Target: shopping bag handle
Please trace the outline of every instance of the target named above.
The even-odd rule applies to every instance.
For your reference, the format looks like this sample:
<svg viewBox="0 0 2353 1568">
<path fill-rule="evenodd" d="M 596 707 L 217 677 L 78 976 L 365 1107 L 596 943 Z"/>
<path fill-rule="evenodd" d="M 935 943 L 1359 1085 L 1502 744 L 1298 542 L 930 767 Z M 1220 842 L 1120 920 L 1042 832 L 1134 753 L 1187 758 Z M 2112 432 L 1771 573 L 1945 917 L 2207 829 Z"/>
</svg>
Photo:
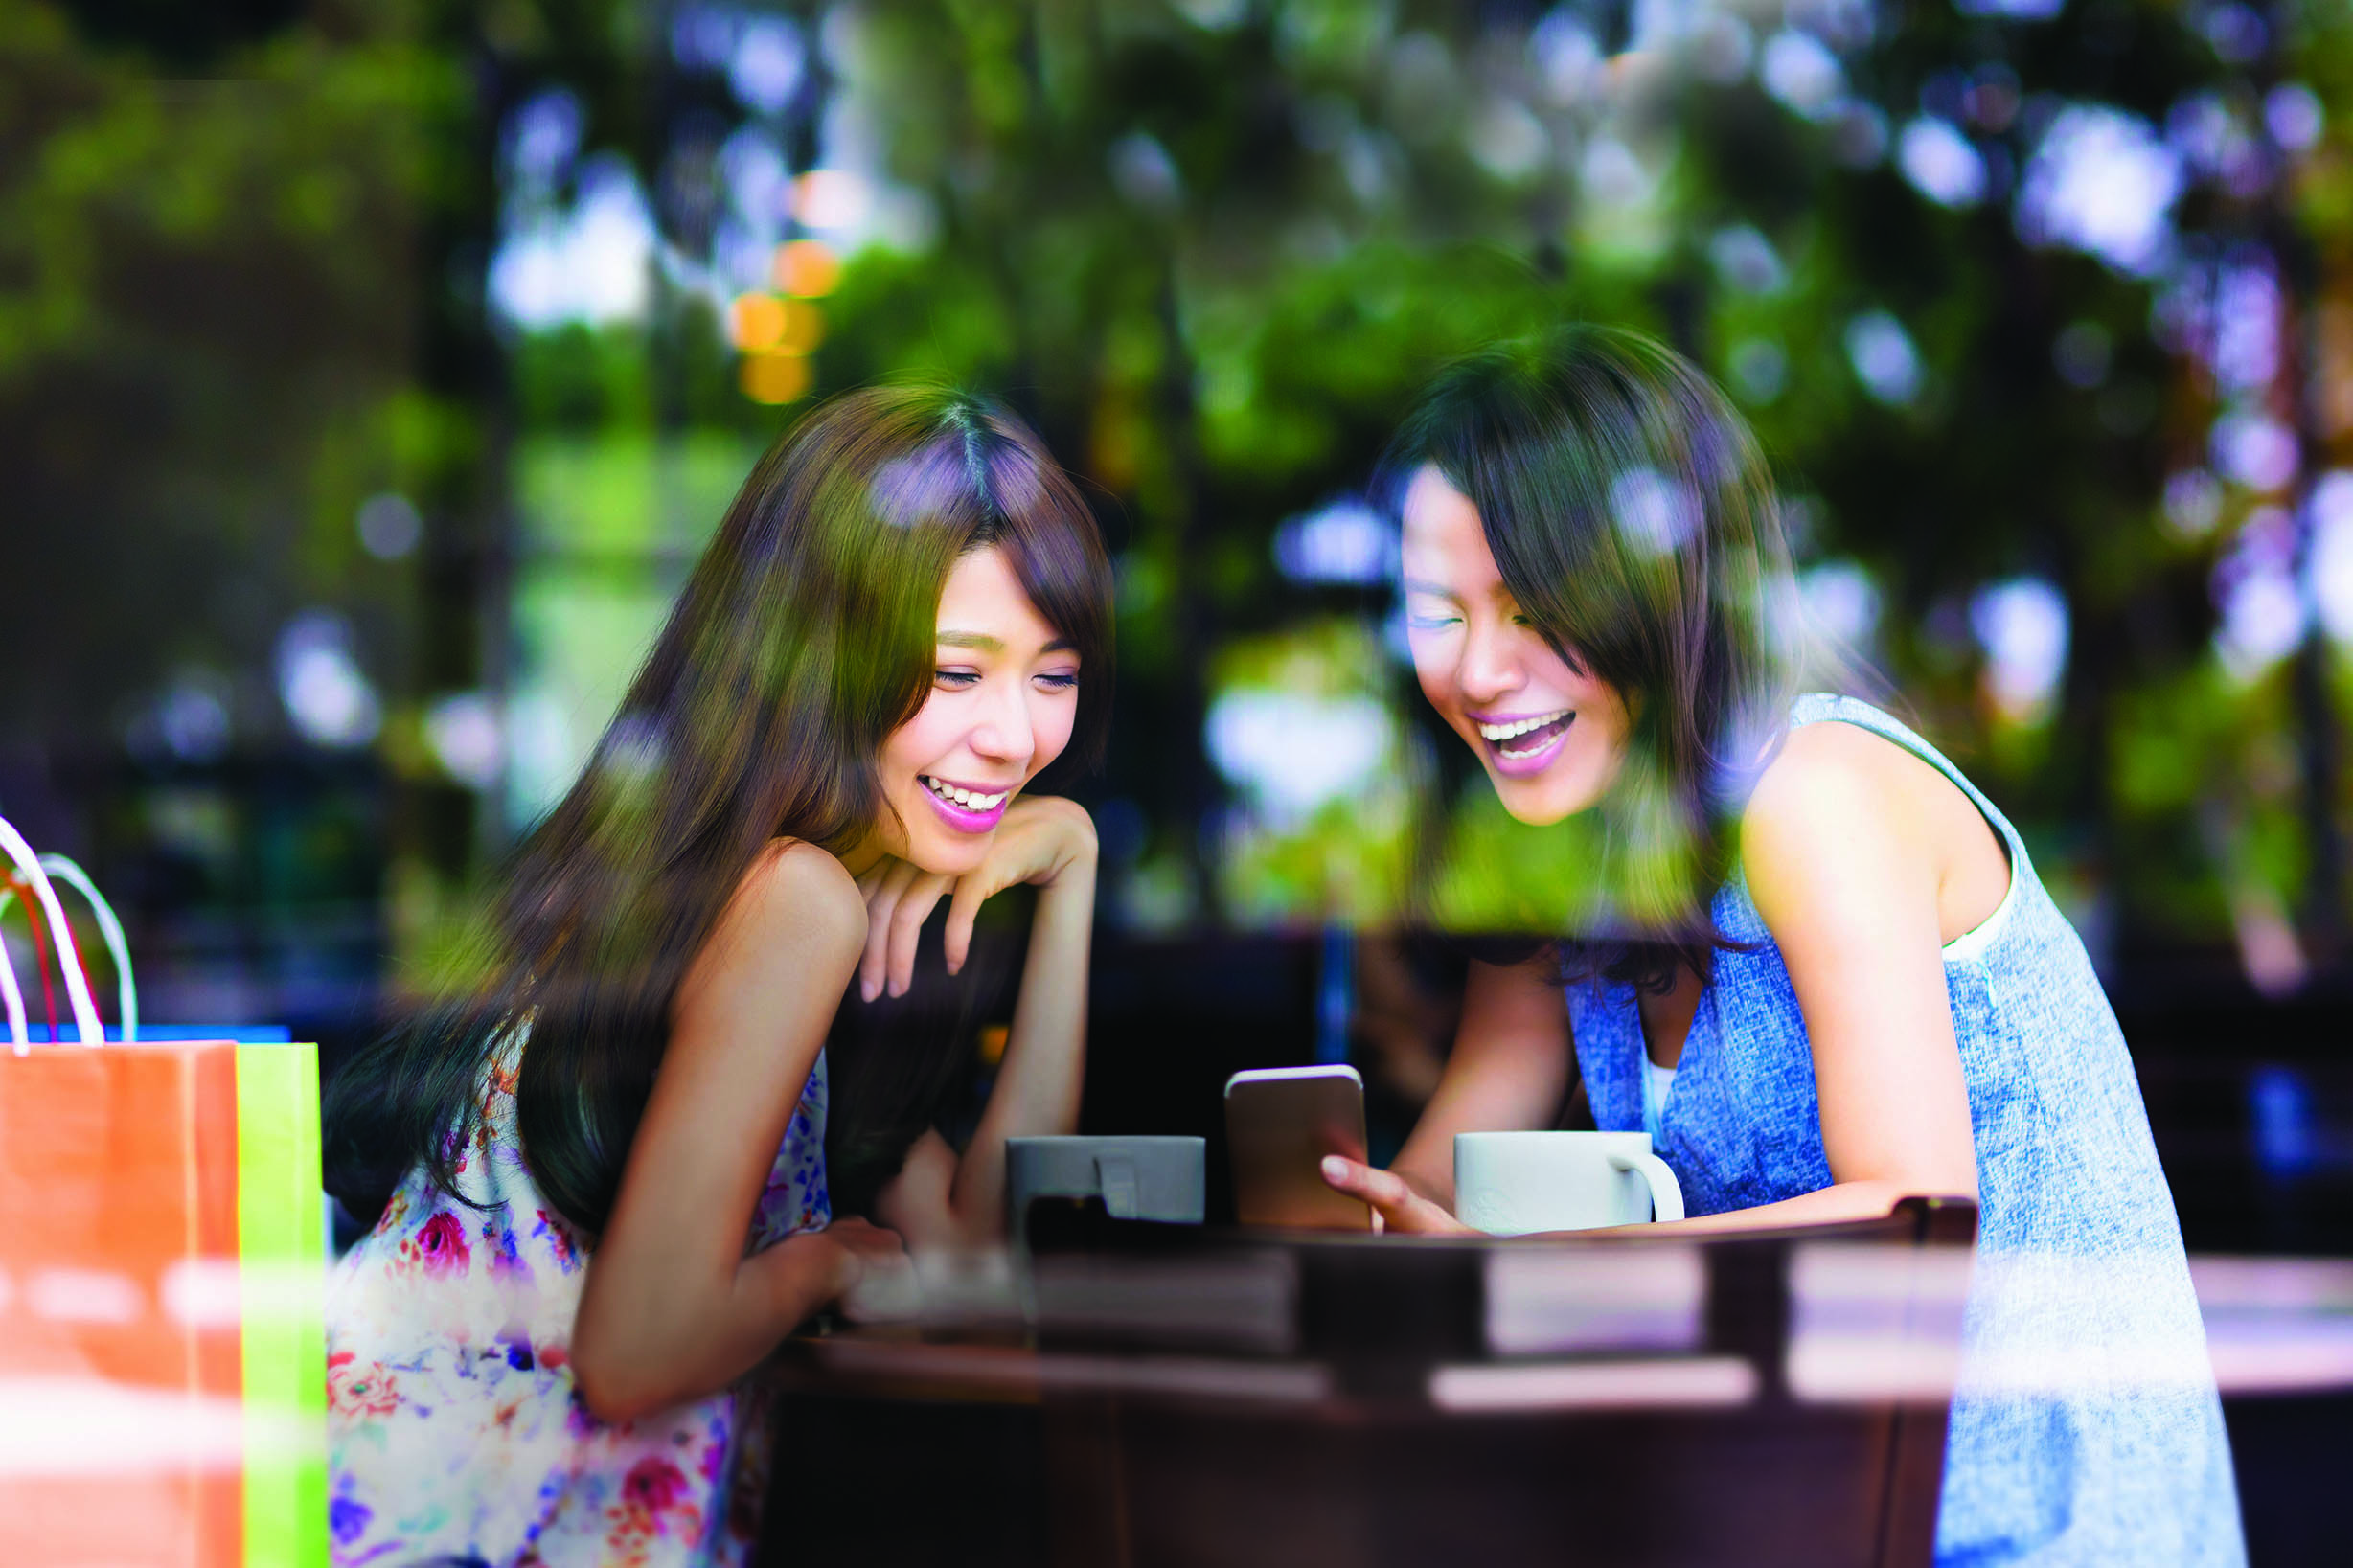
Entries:
<svg viewBox="0 0 2353 1568">
<path fill-rule="evenodd" d="M 128 969 L 127 943 L 110 906 L 76 862 L 58 853 L 45 853 L 39 859 L 44 869 L 83 894 L 91 904 L 116 968 L 119 1015 L 123 1022 L 122 1038 L 127 1042 L 137 1039 L 137 1006 L 135 982 Z M 31 909 L 28 892 L 28 925 L 41 977 L 41 989 L 52 1039 L 59 1038 L 47 965 L 46 927 Z M 0 916 L 29 884 L 12 871 L 0 885 Z M 12 969 L 5 977 L 10 988 L 15 985 Z M 86 984 L 89 972 L 84 966 L 81 975 Z"/>
<path fill-rule="evenodd" d="M 116 972 L 121 1040 L 126 1043 L 137 1040 L 138 1001 L 131 959 L 126 934 L 114 909 L 83 869 L 69 857 L 53 852 L 40 854 L 39 863 L 54 878 L 73 888 L 89 903 Z"/>
<path fill-rule="evenodd" d="M 78 949 L 49 875 L 28 842 L 8 820 L 0 817 L 0 846 L 34 891 L 56 944 L 79 1038 L 84 1046 L 98 1047 L 103 1043 L 103 1032 L 81 967 Z M 20 1055 L 27 1049 L 26 1034 L 20 1023 L 21 1008 L 11 1010 L 12 1043 Z"/>
<path fill-rule="evenodd" d="M 0 948 L 0 1000 L 4 1000 L 11 1045 L 15 1054 L 21 1056 L 29 1052 L 28 1028 L 24 1000 L 11 962 L 4 948 Z"/>
<path fill-rule="evenodd" d="M 36 901 L 30 890 L 30 884 L 11 868 L 0 879 L 0 916 L 22 894 L 27 910 L 27 928 L 46 1022 L 52 1039 L 59 1038 L 54 990 L 51 976 L 47 928 L 34 906 Z"/>
</svg>

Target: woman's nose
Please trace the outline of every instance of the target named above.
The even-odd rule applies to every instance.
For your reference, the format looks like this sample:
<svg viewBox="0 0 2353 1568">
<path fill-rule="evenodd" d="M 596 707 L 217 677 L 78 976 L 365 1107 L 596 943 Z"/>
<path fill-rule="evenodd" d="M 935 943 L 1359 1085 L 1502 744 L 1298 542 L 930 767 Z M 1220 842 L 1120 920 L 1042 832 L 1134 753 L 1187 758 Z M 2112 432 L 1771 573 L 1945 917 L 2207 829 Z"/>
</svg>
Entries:
<svg viewBox="0 0 2353 1568">
<path fill-rule="evenodd" d="M 1021 685 L 1010 685 L 992 702 L 971 735 L 969 742 L 975 753 L 988 760 L 1026 764 L 1035 749 L 1035 732 Z"/>
<path fill-rule="evenodd" d="M 1491 702 L 1508 694 L 1521 683 L 1522 665 L 1509 628 L 1497 626 L 1473 627 L 1467 633 L 1459 679 L 1464 697 L 1474 705 Z"/>
</svg>

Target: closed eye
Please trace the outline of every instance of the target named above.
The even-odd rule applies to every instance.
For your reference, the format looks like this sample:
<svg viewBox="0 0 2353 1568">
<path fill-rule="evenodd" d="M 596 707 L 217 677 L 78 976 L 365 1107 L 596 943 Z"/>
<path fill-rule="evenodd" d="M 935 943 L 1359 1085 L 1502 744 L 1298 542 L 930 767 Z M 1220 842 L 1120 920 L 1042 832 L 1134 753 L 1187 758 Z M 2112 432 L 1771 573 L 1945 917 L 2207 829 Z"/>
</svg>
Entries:
<svg viewBox="0 0 2353 1568">
<path fill-rule="evenodd" d="M 1057 671 L 1041 673 L 1036 677 L 1040 684 L 1056 690 L 1073 690 L 1079 685 L 1081 677 L 1077 671 Z"/>
<path fill-rule="evenodd" d="M 978 670 L 968 669 L 937 669 L 935 672 L 935 682 L 950 689 L 965 689 L 978 682 L 981 677 Z"/>
</svg>

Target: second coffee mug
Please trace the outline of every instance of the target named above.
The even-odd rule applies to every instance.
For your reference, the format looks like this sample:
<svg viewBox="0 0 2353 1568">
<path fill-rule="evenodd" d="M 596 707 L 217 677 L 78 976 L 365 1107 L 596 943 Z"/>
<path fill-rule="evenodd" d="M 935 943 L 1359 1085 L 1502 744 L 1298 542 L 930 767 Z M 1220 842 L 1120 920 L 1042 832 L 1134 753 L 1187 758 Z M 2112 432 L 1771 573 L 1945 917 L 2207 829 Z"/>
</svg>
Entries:
<svg viewBox="0 0 2353 1568">
<path fill-rule="evenodd" d="M 1455 1213 L 1465 1223 L 1493 1235 L 1521 1235 L 1683 1218 L 1682 1195 L 1673 1171 L 1654 1153 L 1644 1132 L 1505 1131 L 1457 1134 L 1454 1153 Z"/>
</svg>

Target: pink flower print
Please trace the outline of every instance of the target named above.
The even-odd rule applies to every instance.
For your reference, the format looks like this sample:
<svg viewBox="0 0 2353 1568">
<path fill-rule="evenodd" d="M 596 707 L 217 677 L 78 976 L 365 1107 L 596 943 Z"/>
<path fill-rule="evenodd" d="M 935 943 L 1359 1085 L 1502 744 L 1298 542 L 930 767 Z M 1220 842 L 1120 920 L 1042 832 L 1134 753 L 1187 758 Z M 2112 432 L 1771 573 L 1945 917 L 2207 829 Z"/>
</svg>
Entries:
<svg viewBox="0 0 2353 1568">
<path fill-rule="evenodd" d="M 330 1357 L 328 1381 L 330 1405 L 337 1409 L 367 1417 L 388 1417 L 398 1409 L 400 1400 L 398 1386 L 391 1374 L 378 1363 L 372 1362 L 361 1368 L 351 1352 L 340 1352 Z"/>
<path fill-rule="evenodd" d="M 656 1455 L 638 1460 L 623 1480 L 620 1499 L 614 1510 L 616 1534 L 649 1537 L 670 1534 L 673 1523 L 680 1527 L 679 1534 L 690 1537 L 699 1532 L 700 1511 L 692 1504 L 688 1479 L 674 1462 Z"/>
<path fill-rule="evenodd" d="M 465 1273 L 470 1263 L 470 1252 L 462 1224 L 455 1215 L 444 1211 L 434 1215 L 417 1233 L 413 1244 L 424 1273 L 437 1278 Z"/>
<path fill-rule="evenodd" d="M 687 1489 L 687 1479 L 674 1464 L 666 1459 L 650 1456 L 633 1466 L 625 1478 L 623 1491 L 624 1500 L 657 1515 L 673 1508 Z"/>
</svg>

